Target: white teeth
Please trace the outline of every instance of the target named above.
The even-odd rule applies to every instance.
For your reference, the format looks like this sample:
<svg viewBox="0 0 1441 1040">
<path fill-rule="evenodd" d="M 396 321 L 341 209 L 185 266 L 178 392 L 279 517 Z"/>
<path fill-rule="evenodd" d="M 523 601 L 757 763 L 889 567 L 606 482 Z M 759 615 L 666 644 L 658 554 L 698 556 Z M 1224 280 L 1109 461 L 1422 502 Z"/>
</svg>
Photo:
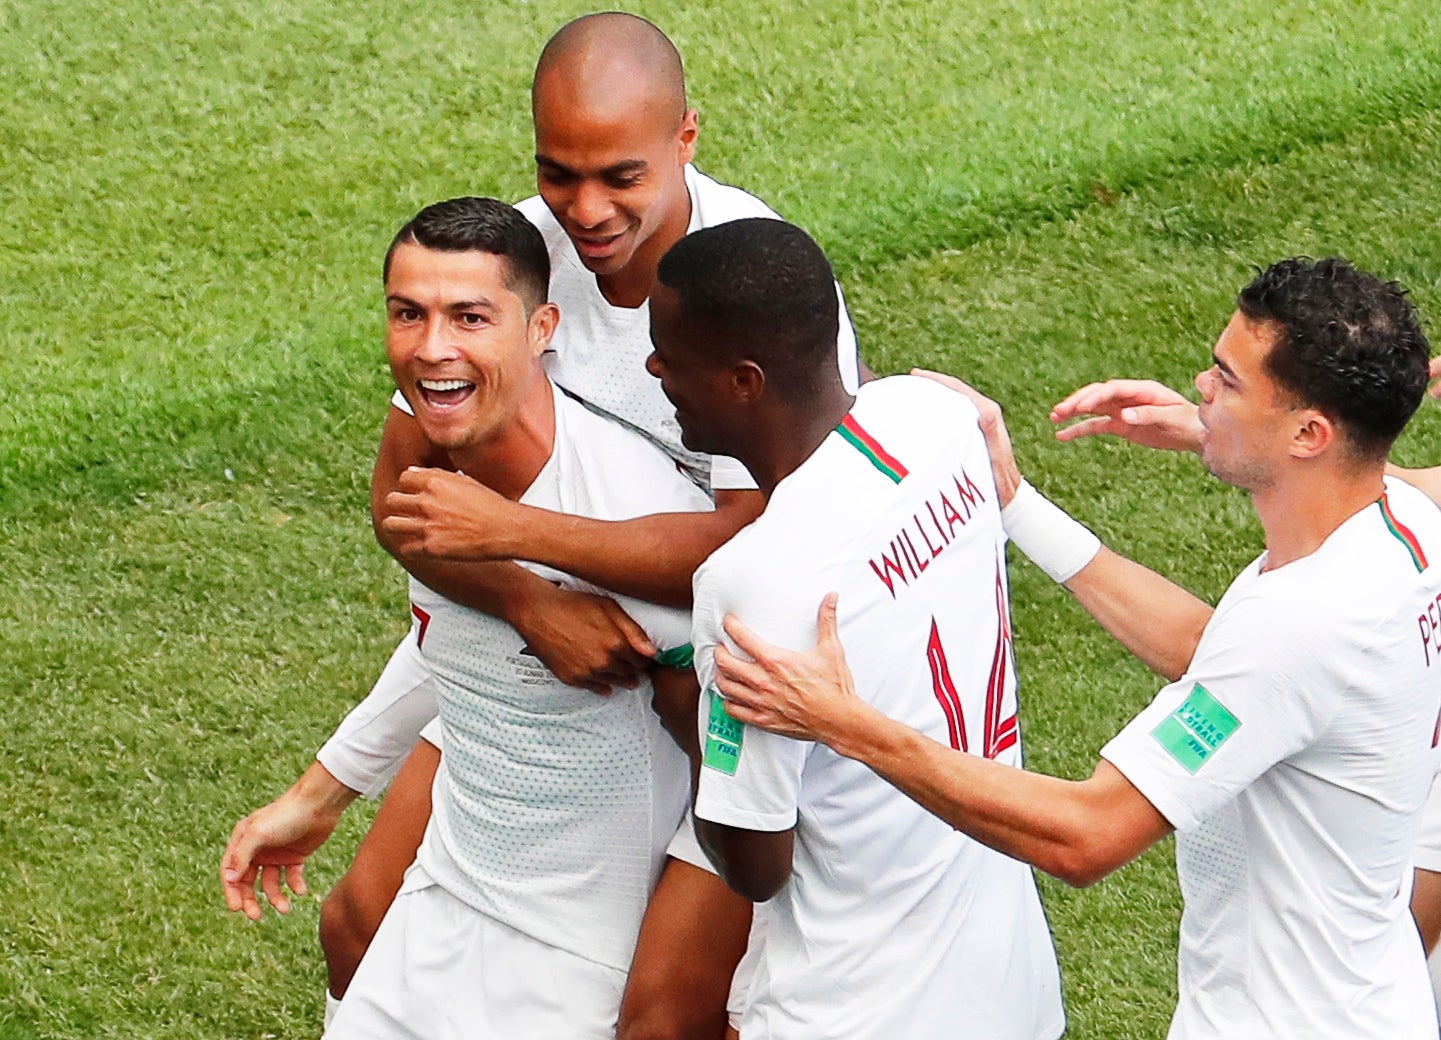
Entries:
<svg viewBox="0 0 1441 1040">
<path fill-rule="evenodd" d="M 437 380 L 419 379 L 419 384 L 423 389 L 438 392 L 457 390 L 472 386 L 469 382 L 457 379 L 443 380 Z"/>
</svg>

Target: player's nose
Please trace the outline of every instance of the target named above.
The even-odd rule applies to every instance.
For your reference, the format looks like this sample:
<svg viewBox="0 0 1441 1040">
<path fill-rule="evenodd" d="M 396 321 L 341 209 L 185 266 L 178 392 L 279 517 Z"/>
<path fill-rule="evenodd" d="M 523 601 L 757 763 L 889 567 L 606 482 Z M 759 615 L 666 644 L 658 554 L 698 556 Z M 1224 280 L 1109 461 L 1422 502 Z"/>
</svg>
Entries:
<svg viewBox="0 0 1441 1040">
<path fill-rule="evenodd" d="M 585 228 L 596 228 L 605 223 L 614 212 L 614 208 L 603 186 L 591 183 L 583 183 L 576 189 L 571 206 L 571 218 L 577 224 Z"/>
</svg>

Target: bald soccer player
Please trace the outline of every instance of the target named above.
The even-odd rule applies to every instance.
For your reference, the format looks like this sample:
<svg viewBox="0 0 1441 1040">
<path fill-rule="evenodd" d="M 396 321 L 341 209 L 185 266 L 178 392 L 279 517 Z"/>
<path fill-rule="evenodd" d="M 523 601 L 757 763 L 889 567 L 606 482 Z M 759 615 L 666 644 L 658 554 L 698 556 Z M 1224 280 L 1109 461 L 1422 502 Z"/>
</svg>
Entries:
<svg viewBox="0 0 1441 1040">
<path fill-rule="evenodd" d="M 472 563 L 478 557 L 529 558 L 585 578 L 598 586 L 658 602 L 685 602 L 694 565 L 757 513 L 761 504 L 742 467 L 685 449 L 668 403 L 642 367 L 649 349 L 647 293 L 661 252 L 686 232 L 743 217 L 775 215 L 755 198 L 707 178 L 692 166 L 699 117 L 685 105 L 682 66 L 670 41 L 650 24 L 629 15 L 582 17 L 559 31 L 541 54 L 533 90 L 539 195 L 519 207 L 543 232 L 552 262 L 551 294 L 563 315 L 544 365 L 559 386 L 655 440 L 717 502 L 714 513 L 576 526 L 575 518 L 523 509 L 452 473 L 452 461 L 429 449 L 399 397 L 388 418 L 372 488 L 377 535 L 417 578 L 454 601 L 504 617 L 524 638 L 526 649 L 563 681 L 601 692 L 633 681 L 655 650 L 643 632 L 608 598 L 557 589 L 509 563 Z M 369 697 L 346 721 L 293 789 L 237 825 L 222 866 L 230 907 L 258 917 L 257 882 L 279 910 L 287 907 L 280 874 L 303 886 L 302 860 L 329 835 L 345 806 L 360 793 L 378 793 L 434 712 L 434 690 L 415 646 L 419 617 Z M 672 861 L 661 880 L 642 934 L 621 1024 L 621 1035 L 685 1035 L 698 1018 L 710 1023 L 716 963 L 733 962 L 743 938 L 706 926 L 706 941 L 697 941 L 700 921 L 736 911 L 702 866 Z M 439 755 L 436 743 L 420 741 L 402 768 L 352 866 L 322 908 L 322 935 L 334 994 L 342 994 L 421 839 Z M 846 385 L 856 385 L 855 339 L 842 307 L 837 361 Z M 678 854 L 703 863 L 697 849 Z M 716 913 L 699 912 L 710 899 Z"/>
</svg>

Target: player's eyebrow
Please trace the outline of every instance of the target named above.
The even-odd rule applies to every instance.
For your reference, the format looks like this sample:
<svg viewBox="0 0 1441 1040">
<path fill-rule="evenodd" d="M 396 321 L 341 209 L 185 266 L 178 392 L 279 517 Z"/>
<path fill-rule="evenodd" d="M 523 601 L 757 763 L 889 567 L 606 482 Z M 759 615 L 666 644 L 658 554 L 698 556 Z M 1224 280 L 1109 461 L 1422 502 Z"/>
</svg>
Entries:
<svg viewBox="0 0 1441 1040">
<path fill-rule="evenodd" d="M 649 166 L 646 160 L 636 158 L 623 160 L 596 171 L 595 175 L 602 177 L 620 177 L 644 172 Z M 571 168 L 547 156 L 537 153 L 534 158 L 537 165 L 549 172 L 574 177 L 584 177 L 585 173 Z"/>
<path fill-rule="evenodd" d="M 474 310 L 492 312 L 498 309 L 494 301 L 483 297 L 470 300 L 464 300 L 454 301 L 446 304 L 446 310 L 453 313 Z M 421 310 L 425 309 L 422 304 L 400 294 L 393 293 L 386 296 L 387 305 L 396 305 Z"/>
</svg>

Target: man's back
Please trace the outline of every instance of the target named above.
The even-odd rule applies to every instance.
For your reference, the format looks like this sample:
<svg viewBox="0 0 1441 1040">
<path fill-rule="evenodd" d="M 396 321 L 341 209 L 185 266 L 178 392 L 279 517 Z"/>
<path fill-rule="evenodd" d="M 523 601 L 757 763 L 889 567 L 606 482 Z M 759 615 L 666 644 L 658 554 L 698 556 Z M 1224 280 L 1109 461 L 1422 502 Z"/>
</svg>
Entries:
<svg viewBox="0 0 1441 1040">
<path fill-rule="evenodd" d="M 866 385 L 842 427 L 776 488 L 764 515 L 708 561 L 697 574 L 695 640 L 708 734 L 697 816 L 763 832 L 797 827 L 792 880 L 768 906 L 763 952 L 743 1033 L 760 1037 L 920 1037 L 940 1034 L 1027 1038 L 1055 1037 L 1064 1027 L 1054 953 L 1030 870 L 961 836 L 861 766 L 826 749 L 731 725 L 710 690 L 712 650 L 725 612 L 733 612 L 770 641 L 799 648 L 813 642 L 815 606 L 827 591 L 840 591 L 839 620 L 861 697 L 943 743 L 1013 764 L 1020 761 L 1001 526 L 985 447 L 970 404 L 922 380 L 900 377 Z"/>
</svg>

